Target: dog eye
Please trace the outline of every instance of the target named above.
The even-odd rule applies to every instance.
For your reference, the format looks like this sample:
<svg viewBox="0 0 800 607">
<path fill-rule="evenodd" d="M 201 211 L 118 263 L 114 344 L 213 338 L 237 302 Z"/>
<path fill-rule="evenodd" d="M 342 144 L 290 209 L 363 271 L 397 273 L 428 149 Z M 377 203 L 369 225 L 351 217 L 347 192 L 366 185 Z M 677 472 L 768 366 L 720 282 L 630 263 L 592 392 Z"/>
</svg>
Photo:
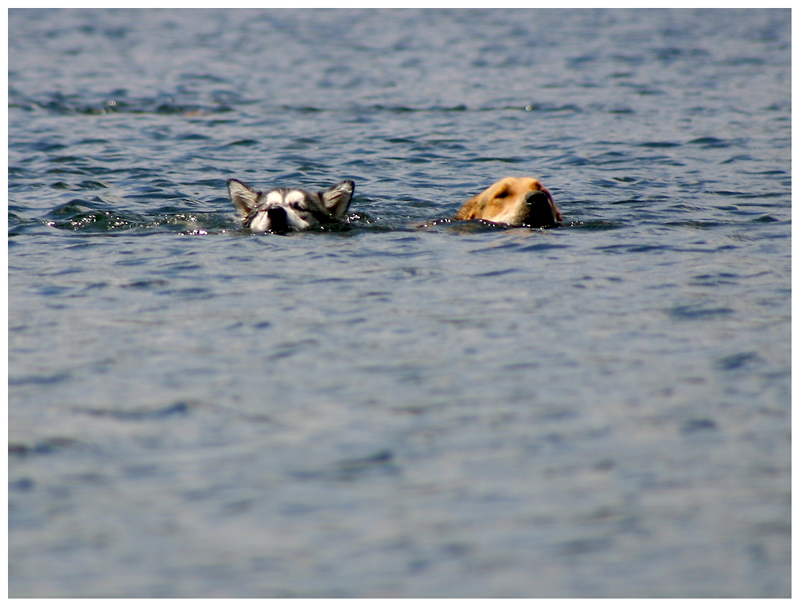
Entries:
<svg viewBox="0 0 800 607">
<path fill-rule="evenodd" d="M 289 204 L 294 209 L 298 211 L 305 211 L 307 210 L 300 201 L 296 201 Z"/>
<path fill-rule="evenodd" d="M 506 191 L 502 191 L 496 195 L 496 198 L 504 198 L 508 196 L 510 192 Z"/>
</svg>

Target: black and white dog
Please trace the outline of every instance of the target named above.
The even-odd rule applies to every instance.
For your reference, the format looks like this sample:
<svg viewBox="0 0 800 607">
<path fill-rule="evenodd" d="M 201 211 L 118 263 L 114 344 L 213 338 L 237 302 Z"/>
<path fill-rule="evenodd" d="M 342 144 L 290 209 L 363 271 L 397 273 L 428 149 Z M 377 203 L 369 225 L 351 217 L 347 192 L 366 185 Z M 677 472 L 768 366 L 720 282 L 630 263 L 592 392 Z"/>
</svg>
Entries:
<svg viewBox="0 0 800 607">
<path fill-rule="evenodd" d="M 347 180 L 340 182 L 323 192 L 312 193 L 298 188 L 277 188 L 264 192 L 260 192 L 235 179 L 229 179 L 227 183 L 231 200 L 244 227 L 256 232 L 286 233 L 292 230 L 303 230 L 316 225 L 339 223 L 345 217 L 354 191 L 354 182 Z"/>
</svg>

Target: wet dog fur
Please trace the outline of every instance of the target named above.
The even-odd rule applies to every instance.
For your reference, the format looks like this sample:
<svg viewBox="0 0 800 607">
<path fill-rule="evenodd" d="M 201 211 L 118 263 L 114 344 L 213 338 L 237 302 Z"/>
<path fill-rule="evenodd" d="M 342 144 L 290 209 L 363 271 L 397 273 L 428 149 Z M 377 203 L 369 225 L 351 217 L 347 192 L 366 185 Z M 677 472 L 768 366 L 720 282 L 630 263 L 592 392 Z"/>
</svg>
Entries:
<svg viewBox="0 0 800 607">
<path fill-rule="evenodd" d="M 277 188 L 264 192 L 257 191 L 239 180 L 228 179 L 228 190 L 233 205 L 244 227 L 254 232 L 271 232 L 283 234 L 295 230 L 302 230 L 318 225 L 340 223 L 345 216 L 352 198 L 355 185 L 353 181 L 344 180 L 323 191 L 313 193 L 299 188 Z"/>
<path fill-rule="evenodd" d="M 562 221 L 562 215 L 549 192 L 538 179 L 527 177 L 507 177 L 492 185 L 483 192 L 467 200 L 455 216 L 456 220 L 478 219 L 494 223 L 516 226 L 547 227 L 556 225 Z"/>
</svg>

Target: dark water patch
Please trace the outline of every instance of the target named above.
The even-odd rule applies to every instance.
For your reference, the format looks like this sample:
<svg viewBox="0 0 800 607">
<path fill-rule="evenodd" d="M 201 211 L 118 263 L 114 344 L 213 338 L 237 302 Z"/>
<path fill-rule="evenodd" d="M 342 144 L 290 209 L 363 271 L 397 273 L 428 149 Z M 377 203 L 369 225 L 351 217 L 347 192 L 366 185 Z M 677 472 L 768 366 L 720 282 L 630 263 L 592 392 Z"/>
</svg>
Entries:
<svg viewBox="0 0 800 607">
<path fill-rule="evenodd" d="M 82 446 L 80 442 L 74 439 L 61 437 L 56 437 L 34 442 L 16 442 L 10 441 L 8 445 L 8 452 L 9 456 L 18 457 L 28 457 L 38 455 L 50 455 L 55 454 L 67 449 L 72 449 Z"/>
<path fill-rule="evenodd" d="M 729 197 L 735 197 L 747 199 L 758 198 L 764 198 L 768 199 L 782 196 L 782 193 L 778 192 L 759 192 L 743 191 L 721 190 L 708 190 L 707 193 L 712 194 Z M 730 208 L 734 209 L 737 207 L 732 207 Z"/>
<path fill-rule="evenodd" d="M 499 270 L 481 273 L 476 274 L 473 276 L 480 278 L 501 276 L 520 272 L 520 270 L 515 268 L 511 268 L 509 269 Z"/>
<path fill-rule="evenodd" d="M 27 232 L 31 229 L 41 226 L 42 222 L 21 217 L 15 213 L 11 212 L 8 215 L 8 223 L 9 227 L 8 234 L 9 237 L 18 236 Z"/>
<path fill-rule="evenodd" d="M 617 178 L 613 177 L 610 179 L 596 179 L 592 180 L 592 186 L 602 188 L 622 188 L 627 187 L 622 184 L 629 183 L 634 180 L 625 180 L 625 178 Z"/>
<path fill-rule="evenodd" d="M 443 114 L 479 111 L 493 111 L 510 109 L 503 107 L 476 108 L 472 109 L 464 104 L 458 104 L 450 106 L 445 106 L 436 104 L 419 106 L 384 104 L 362 104 L 350 102 L 347 102 L 332 106 L 282 104 L 271 109 L 275 114 L 287 112 L 303 115 L 330 114 L 348 117 L 350 121 L 357 122 L 369 121 L 373 114 L 406 115 Z M 510 108 L 520 110 L 520 107 Z"/>
<path fill-rule="evenodd" d="M 533 243 L 535 244 L 525 245 L 518 248 L 519 252 L 546 251 L 560 249 L 564 249 L 571 248 L 571 245 L 567 245 L 550 243 Z"/>
<path fill-rule="evenodd" d="M 494 244 L 488 247 L 472 250 L 468 252 L 472 254 L 488 253 L 501 255 L 508 252 L 543 252 L 561 249 L 570 248 L 570 245 L 565 245 L 553 243 L 542 243 L 524 244 L 517 242 L 502 242 L 504 243 Z"/>
<path fill-rule="evenodd" d="M 571 221 L 564 226 L 567 227 L 582 230 L 595 230 L 600 231 L 621 229 L 630 225 L 620 221 L 602 220 L 578 220 L 576 221 Z"/>
<path fill-rule="evenodd" d="M 592 161 L 585 157 L 574 153 L 570 153 L 566 154 L 563 154 L 553 157 L 548 161 L 556 165 L 579 166 L 584 166 L 592 164 Z"/>
<path fill-rule="evenodd" d="M 363 111 L 363 109 L 378 112 L 387 112 L 397 114 L 422 113 L 449 113 L 454 112 L 459 113 L 468 111 L 467 105 L 459 104 L 451 106 L 434 105 L 427 107 L 415 107 L 400 105 L 391 105 L 375 104 L 364 108 L 359 108 L 356 105 L 352 108 L 357 111 Z"/>
<path fill-rule="evenodd" d="M 45 174 L 52 175 L 78 175 L 97 174 L 107 172 L 103 169 L 93 169 L 88 167 L 78 168 L 73 166 L 71 167 L 59 167 L 48 169 Z"/>
<path fill-rule="evenodd" d="M 178 417 L 185 417 L 197 406 L 187 402 L 178 402 L 168 406 L 157 408 L 125 409 L 91 409 L 77 408 L 76 411 L 93 417 L 108 418 L 123 421 L 143 421 L 167 419 Z"/>
<path fill-rule="evenodd" d="M 637 143 L 638 147 L 651 148 L 665 148 L 680 147 L 683 145 L 680 143 L 668 141 L 650 141 L 650 142 Z"/>
<path fill-rule="evenodd" d="M 143 289 L 149 289 L 155 287 L 159 287 L 167 285 L 168 281 L 161 279 L 148 279 L 146 280 L 137 280 L 121 286 L 122 288 Z"/>
<path fill-rule="evenodd" d="M 108 145 L 113 142 L 107 139 L 92 138 L 88 138 L 77 141 L 75 145 L 81 146 L 88 145 Z"/>
<path fill-rule="evenodd" d="M 15 491 L 18 492 L 28 492 L 32 491 L 36 487 L 36 483 L 34 479 L 28 478 L 18 478 L 20 479 L 9 480 L 8 487 L 9 492 Z"/>
<path fill-rule="evenodd" d="M 752 175 L 788 175 L 787 171 L 776 169 L 767 169 L 769 170 L 754 171 L 756 170 L 742 171 L 742 173 Z"/>
<path fill-rule="evenodd" d="M 692 321 L 701 320 L 707 320 L 715 318 L 724 317 L 734 313 L 736 311 L 728 307 L 710 308 L 706 308 L 694 306 L 678 306 L 667 310 L 667 314 L 677 320 L 688 320 Z"/>
<path fill-rule="evenodd" d="M 243 139 L 228 143 L 227 146 L 231 147 L 242 146 L 248 147 L 257 146 L 261 145 L 263 143 L 258 141 L 249 139 Z"/>
<path fill-rule="evenodd" d="M 481 163 L 492 163 L 513 164 L 517 164 L 527 162 L 528 160 L 527 158 L 519 156 L 520 157 L 503 157 L 481 156 L 476 156 L 472 158 L 472 162 Z"/>
<path fill-rule="evenodd" d="M 69 241 L 72 243 L 65 246 L 65 250 L 72 251 L 90 249 L 103 246 L 103 242 L 93 238 L 90 236 L 84 237 L 75 235 L 73 240 Z"/>
<path fill-rule="evenodd" d="M 689 420 L 680 425 L 680 430 L 681 434 L 688 435 L 715 430 L 719 427 L 714 420 L 702 418 L 704 419 L 695 419 Z"/>
<path fill-rule="evenodd" d="M 287 342 L 279 344 L 273 347 L 274 352 L 266 357 L 267 360 L 272 361 L 292 357 L 308 349 L 319 345 L 319 340 L 310 338 L 292 342 Z"/>
<path fill-rule="evenodd" d="M 304 105 L 282 105 L 279 110 L 290 112 L 296 112 L 302 114 L 314 114 L 326 111 L 325 109 L 312 106 Z"/>
<path fill-rule="evenodd" d="M 8 382 L 9 386 L 36 385 L 53 385 L 65 382 L 72 377 L 71 373 L 66 372 L 51 374 L 35 374 L 16 377 L 10 376 Z M 61 294 L 69 289 L 62 289 L 52 293 L 46 293 L 45 295 Z"/>
<path fill-rule="evenodd" d="M 711 274 L 704 274 L 691 277 L 689 284 L 700 286 L 713 286 L 734 285 L 739 283 L 740 276 L 736 274 L 721 272 L 723 273 Z"/>
<path fill-rule="evenodd" d="M 623 81 L 618 84 L 618 86 L 631 89 L 634 94 L 640 96 L 657 96 L 664 95 L 665 91 L 657 87 L 626 82 Z"/>
<path fill-rule="evenodd" d="M 9 109 L 21 110 L 28 112 L 45 112 L 59 116 L 78 116 L 97 117 L 115 114 L 154 115 L 170 116 L 203 117 L 233 111 L 232 107 L 224 100 L 208 103 L 168 100 L 162 97 L 121 98 L 124 96 L 111 94 L 102 100 L 90 101 L 79 95 L 64 95 L 60 93 L 52 93 L 30 97 L 18 93 L 10 95 Z"/>
<path fill-rule="evenodd" d="M 588 554 L 593 554 L 603 552 L 609 550 L 613 545 L 613 541 L 609 538 L 584 538 L 565 542 L 559 545 L 555 548 L 555 552 L 558 556 L 567 557 L 573 557 Z"/>
<path fill-rule="evenodd" d="M 683 227 L 702 230 L 707 230 L 729 225 L 733 222 L 709 221 L 687 220 L 688 221 L 667 221 L 662 225 L 673 227 Z"/>
<path fill-rule="evenodd" d="M 226 330 L 231 331 L 235 331 L 248 332 L 254 329 L 261 329 L 270 328 L 273 324 L 269 321 L 263 321 L 252 324 L 248 322 L 237 322 L 231 325 L 226 327 Z"/>
<path fill-rule="evenodd" d="M 689 140 L 686 144 L 700 146 L 704 148 L 725 148 L 733 146 L 734 142 L 713 137 L 703 137 Z"/>
<path fill-rule="evenodd" d="M 81 199 L 74 199 L 70 201 L 57 206 L 48 212 L 47 216 L 52 217 L 61 217 L 67 215 L 71 215 L 98 207 L 97 203 Z"/>
<path fill-rule="evenodd" d="M 194 263 L 190 261 L 176 261 L 174 262 L 170 262 L 162 265 L 163 269 L 158 272 L 167 273 L 194 272 L 202 269 L 202 264 Z"/>
<path fill-rule="evenodd" d="M 598 165 L 611 164 L 618 164 L 624 162 L 630 162 L 632 158 L 629 152 L 610 151 L 606 151 L 593 156 L 593 162 Z M 604 142 L 604 145 L 614 145 L 613 142 Z"/>
<path fill-rule="evenodd" d="M 363 457 L 338 461 L 329 467 L 317 470 L 296 471 L 292 475 L 296 478 L 302 480 L 319 480 L 354 481 L 366 475 L 374 473 L 388 474 L 393 476 L 400 473 L 400 468 L 395 463 L 395 457 L 391 450 L 385 449 Z"/>
<path fill-rule="evenodd" d="M 752 161 L 755 159 L 751 155 L 747 154 L 740 154 L 731 157 L 719 163 L 722 165 L 731 164 L 736 162 L 747 161 Z"/>
<path fill-rule="evenodd" d="M 86 160 L 85 158 L 76 156 L 59 156 L 55 157 L 48 158 L 48 162 L 59 164 L 79 164 L 85 162 Z"/>
<path fill-rule="evenodd" d="M 204 135 L 196 133 L 192 133 L 177 137 L 179 140 L 188 141 L 202 141 L 211 140 L 211 137 Z"/>
<path fill-rule="evenodd" d="M 77 184 L 70 184 L 62 181 L 53 183 L 49 187 L 59 190 L 64 190 L 77 191 L 86 190 L 105 189 L 109 187 L 107 184 L 101 182 L 89 180 L 85 180 Z"/>
<path fill-rule="evenodd" d="M 39 141 L 25 144 L 24 143 L 25 147 L 31 150 L 38 151 L 47 152 L 51 152 L 65 149 L 69 147 L 61 143 L 51 142 L 53 141 L 42 140 L 44 141 Z M 15 144 L 21 146 L 24 144 Z"/>
<path fill-rule="evenodd" d="M 85 297 L 93 295 L 94 290 L 95 291 L 104 289 L 110 286 L 107 282 L 100 281 L 89 284 L 70 296 L 71 297 Z"/>
<path fill-rule="evenodd" d="M 666 244 L 655 244 L 651 245 L 647 244 L 615 244 L 613 245 L 609 245 L 597 247 L 597 250 L 609 253 L 619 254 L 636 253 L 663 253 L 669 251 L 675 250 L 674 246 Z"/>
<path fill-rule="evenodd" d="M 679 59 L 705 59 L 711 55 L 705 48 L 689 48 L 668 46 L 666 47 L 653 49 L 650 51 L 653 55 L 655 59 L 665 63 L 670 63 Z"/>
<path fill-rule="evenodd" d="M 39 294 L 45 297 L 58 297 L 69 293 L 73 290 L 69 287 L 58 286 L 52 285 L 39 286 L 38 290 Z"/>
<path fill-rule="evenodd" d="M 725 66 L 761 66 L 766 64 L 765 60 L 760 57 L 738 57 L 740 58 L 731 59 L 718 62 L 717 61 L 718 65 Z"/>
<path fill-rule="evenodd" d="M 714 365 L 719 369 L 725 371 L 736 371 L 751 367 L 762 362 L 761 358 L 757 352 L 744 352 L 730 355 L 717 359 Z"/>
</svg>

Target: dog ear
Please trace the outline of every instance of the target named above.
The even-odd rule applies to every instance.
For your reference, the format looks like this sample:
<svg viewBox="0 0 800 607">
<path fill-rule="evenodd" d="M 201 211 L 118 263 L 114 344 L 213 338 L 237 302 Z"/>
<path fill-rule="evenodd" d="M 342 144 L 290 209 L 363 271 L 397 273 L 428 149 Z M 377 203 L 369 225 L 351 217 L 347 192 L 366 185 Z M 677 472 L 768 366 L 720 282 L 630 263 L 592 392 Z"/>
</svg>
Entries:
<svg viewBox="0 0 800 607">
<path fill-rule="evenodd" d="M 347 211 L 354 191 L 354 182 L 349 180 L 345 180 L 331 187 L 324 192 L 320 192 L 319 195 L 325 207 L 335 219 L 339 220 L 343 218 Z"/>
<path fill-rule="evenodd" d="M 238 215 L 243 218 L 247 217 L 250 211 L 257 201 L 259 193 L 254 190 L 245 184 L 235 179 L 229 179 L 227 183 L 228 187 L 229 195 Z"/>
<path fill-rule="evenodd" d="M 480 194 L 471 198 L 464 203 L 457 213 L 455 217 L 456 220 L 467 220 L 477 218 L 481 209 L 482 195 Z"/>
</svg>

